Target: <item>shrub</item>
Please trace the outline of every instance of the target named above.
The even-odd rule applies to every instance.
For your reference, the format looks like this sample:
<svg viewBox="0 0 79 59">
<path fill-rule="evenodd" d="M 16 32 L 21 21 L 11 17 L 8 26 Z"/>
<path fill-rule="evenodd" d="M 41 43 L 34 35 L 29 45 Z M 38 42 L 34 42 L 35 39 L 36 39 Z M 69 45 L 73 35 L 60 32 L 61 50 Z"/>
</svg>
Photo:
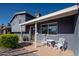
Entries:
<svg viewBox="0 0 79 59">
<path fill-rule="evenodd" d="M 19 40 L 17 35 L 13 34 L 2 34 L 4 35 L 0 35 L 0 47 L 9 48 L 15 48 L 17 46 L 18 40 Z"/>
</svg>

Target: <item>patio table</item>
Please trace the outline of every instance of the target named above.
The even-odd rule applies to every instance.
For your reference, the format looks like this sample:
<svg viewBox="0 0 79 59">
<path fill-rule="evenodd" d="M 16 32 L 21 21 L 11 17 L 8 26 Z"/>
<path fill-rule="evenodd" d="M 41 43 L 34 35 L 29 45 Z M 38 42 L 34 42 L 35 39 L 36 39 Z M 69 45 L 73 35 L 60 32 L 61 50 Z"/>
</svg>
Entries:
<svg viewBox="0 0 79 59">
<path fill-rule="evenodd" d="M 56 42 L 52 39 L 48 39 L 47 42 L 47 46 L 49 46 L 54 47 L 55 43 Z"/>
</svg>

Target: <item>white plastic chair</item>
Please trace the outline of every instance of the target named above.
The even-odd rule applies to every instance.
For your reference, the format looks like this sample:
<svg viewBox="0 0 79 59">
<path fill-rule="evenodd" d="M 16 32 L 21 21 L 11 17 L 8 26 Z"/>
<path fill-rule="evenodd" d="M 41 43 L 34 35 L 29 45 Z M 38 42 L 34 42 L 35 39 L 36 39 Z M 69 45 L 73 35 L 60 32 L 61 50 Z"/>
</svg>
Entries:
<svg viewBox="0 0 79 59">
<path fill-rule="evenodd" d="M 59 49 L 60 49 L 64 47 L 65 42 L 66 42 L 64 38 L 59 38 L 59 41 L 54 45 Z"/>
</svg>

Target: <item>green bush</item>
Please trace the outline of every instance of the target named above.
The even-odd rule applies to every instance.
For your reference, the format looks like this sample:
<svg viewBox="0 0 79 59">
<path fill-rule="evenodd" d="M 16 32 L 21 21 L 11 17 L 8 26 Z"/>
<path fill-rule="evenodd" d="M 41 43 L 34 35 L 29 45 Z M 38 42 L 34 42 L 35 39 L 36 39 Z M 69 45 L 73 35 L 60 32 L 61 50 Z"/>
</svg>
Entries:
<svg viewBox="0 0 79 59">
<path fill-rule="evenodd" d="M 9 48 L 15 48 L 17 46 L 18 40 L 19 40 L 17 35 L 13 34 L 2 34 L 4 35 L 0 35 L 0 47 Z"/>
</svg>

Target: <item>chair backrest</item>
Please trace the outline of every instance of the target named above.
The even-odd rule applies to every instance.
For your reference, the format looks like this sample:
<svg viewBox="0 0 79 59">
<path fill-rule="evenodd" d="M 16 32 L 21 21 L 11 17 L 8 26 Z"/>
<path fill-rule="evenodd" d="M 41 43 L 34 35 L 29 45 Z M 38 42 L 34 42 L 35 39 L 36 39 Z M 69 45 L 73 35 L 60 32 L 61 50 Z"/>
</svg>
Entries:
<svg viewBox="0 0 79 59">
<path fill-rule="evenodd" d="M 59 39 L 58 43 L 63 44 L 65 43 L 65 39 L 63 38 L 59 38 Z"/>
</svg>

